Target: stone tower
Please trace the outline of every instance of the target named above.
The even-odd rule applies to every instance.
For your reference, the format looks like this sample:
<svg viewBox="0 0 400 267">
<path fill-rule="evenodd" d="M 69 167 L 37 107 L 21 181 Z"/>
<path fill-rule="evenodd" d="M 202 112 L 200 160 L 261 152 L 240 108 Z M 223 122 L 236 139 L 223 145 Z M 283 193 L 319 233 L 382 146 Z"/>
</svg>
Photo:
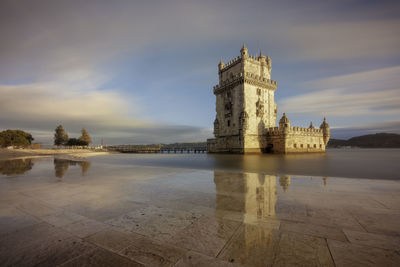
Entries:
<svg viewBox="0 0 400 267">
<path fill-rule="evenodd" d="M 218 146 L 220 151 L 241 153 L 252 152 L 261 152 L 261 147 L 265 146 L 265 140 L 259 136 L 265 135 L 265 128 L 275 126 L 277 113 L 276 106 L 274 99 L 274 92 L 277 87 L 277 83 L 271 80 L 271 59 L 265 56 L 260 52 L 258 57 L 249 55 L 246 47 L 244 44 L 240 52 L 241 56 L 234 59 L 224 64 L 221 59 L 218 65 L 219 84 L 213 88 L 216 96 L 216 118 L 214 122 L 214 133 L 217 138 Z"/>
<path fill-rule="evenodd" d="M 214 121 L 214 131 L 215 139 L 207 139 L 207 151 L 211 153 L 258 153 L 262 152 L 285 153 L 324 152 L 330 137 L 329 126 L 325 119 L 318 130 L 312 124 L 307 128 L 292 126 L 285 112 L 279 122 L 280 126 L 276 127 L 277 109 L 274 99 L 274 94 L 278 84 L 271 79 L 271 59 L 260 52 L 258 57 L 249 55 L 247 48 L 243 45 L 239 56 L 224 64 L 221 59 L 218 65 L 219 84 L 215 86 L 213 91 L 216 97 L 216 117 Z"/>
</svg>

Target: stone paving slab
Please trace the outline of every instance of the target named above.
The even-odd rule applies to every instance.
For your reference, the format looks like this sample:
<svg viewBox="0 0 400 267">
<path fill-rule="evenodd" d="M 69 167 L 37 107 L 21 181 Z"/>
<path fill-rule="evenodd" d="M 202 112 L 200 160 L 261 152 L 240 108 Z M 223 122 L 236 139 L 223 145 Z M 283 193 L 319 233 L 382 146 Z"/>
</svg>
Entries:
<svg viewBox="0 0 400 267">
<path fill-rule="evenodd" d="M 348 240 L 347 239 L 343 232 L 340 228 L 328 227 L 327 226 L 315 225 L 307 223 L 306 223 L 283 221 L 281 224 L 280 231 L 287 232 L 293 232 L 310 235 L 324 238 L 328 238 L 332 239 L 346 242 Z"/>
<path fill-rule="evenodd" d="M 278 248 L 279 240 L 279 231 L 248 224 L 242 224 L 235 234 L 223 249 L 218 256 L 219 259 L 229 262 L 249 266 L 270 266 L 273 264 L 276 252 Z"/>
<path fill-rule="evenodd" d="M 335 266 L 332 259 L 325 239 L 313 236 L 306 235 L 294 233 L 281 233 L 279 242 L 278 249 L 275 256 L 273 266 Z"/>
<path fill-rule="evenodd" d="M 89 201 L 84 203 L 71 205 L 64 207 L 65 209 L 75 213 L 86 217 L 91 219 L 103 222 L 122 215 L 129 212 L 139 208 L 143 207 L 143 204 L 136 202 L 123 200 L 121 199 L 105 201 L 96 201 L 99 199 L 92 199 Z"/>
<path fill-rule="evenodd" d="M 0 209 L 0 236 L 9 233 L 26 227 L 32 225 L 36 224 L 40 222 L 37 218 L 19 210 L 13 207 L 7 207 Z"/>
<path fill-rule="evenodd" d="M 142 235 L 130 232 L 122 232 L 118 230 L 110 229 L 106 229 L 91 236 L 85 239 L 89 242 L 105 249 L 119 254 L 120 255 L 146 265 L 153 266 L 172 266 L 181 258 L 188 252 L 184 249 L 180 248 L 152 239 L 146 237 Z"/>
<path fill-rule="evenodd" d="M 168 241 L 180 231 L 190 224 L 197 220 L 202 215 L 195 212 L 188 212 L 153 206 L 150 205 L 126 214 L 120 217 L 104 222 L 110 225 L 121 229 L 127 231 L 139 233 L 161 241 Z"/>
<path fill-rule="evenodd" d="M 62 230 L 63 229 L 81 238 L 83 238 L 98 232 L 109 227 L 109 226 L 100 222 L 93 220 L 85 218 L 85 219 L 75 222 L 62 226 Z"/>
<path fill-rule="evenodd" d="M 34 266 L 38 265 L 49 266 L 55 266 L 63 263 L 69 259 L 76 257 L 86 252 L 92 251 L 94 247 L 78 238 L 62 234 L 56 233 L 49 236 L 45 236 L 37 241 L 39 242 L 33 242 L 29 245 L 20 247 L 18 246 L 13 246 L 7 254 L 2 255 L 1 261 L 4 266 Z"/>
<path fill-rule="evenodd" d="M 190 225 L 173 237 L 169 242 L 177 246 L 196 251 L 209 256 L 215 257 L 230 239 L 241 224 L 240 222 L 204 216 Z"/>
<path fill-rule="evenodd" d="M 385 249 L 392 250 L 396 250 L 400 249 L 400 236 L 396 236 L 377 234 L 363 232 L 353 231 L 345 229 L 344 232 L 350 242 L 351 243 L 366 246 Z"/>
<path fill-rule="evenodd" d="M 54 226 L 60 227 L 77 222 L 78 221 L 85 219 L 85 217 L 71 212 L 65 211 L 60 211 L 40 218 L 41 220 L 46 222 Z"/>
<path fill-rule="evenodd" d="M 220 267 L 240 266 L 242 265 L 236 264 L 218 259 L 198 253 L 194 252 L 195 251 L 190 251 L 175 265 L 176 267 L 197 266 L 202 266 L 217 267 L 222 266 Z"/>
<path fill-rule="evenodd" d="M 21 249 L 25 247 L 34 246 L 41 243 L 46 242 L 48 238 L 49 240 L 53 239 L 55 235 L 59 238 L 63 239 L 68 238 L 73 236 L 66 232 L 56 228 L 46 223 L 40 223 L 30 226 L 26 227 L 6 235 L 0 236 L 0 258 L 5 258 L 15 252 L 16 248 Z"/>
<path fill-rule="evenodd" d="M 373 233 L 391 235 L 399 235 L 400 231 L 400 210 L 381 209 L 383 208 L 376 209 L 372 209 L 367 207 L 364 208 L 353 210 L 353 215 L 357 220 L 368 232 Z"/>
<path fill-rule="evenodd" d="M 169 245 L 161 242 L 157 240 L 152 239 L 131 233 L 130 236 L 131 236 L 132 244 L 128 247 L 122 250 L 120 254 L 128 258 L 143 264 L 147 266 L 173 266 L 179 259 L 183 257 L 187 251 L 187 250 Z"/>
<path fill-rule="evenodd" d="M 328 244 L 334 260 L 336 266 L 340 267 L 343 266 L 383 266 L 387 267 L 394 266 L 400 266 L 400 255 L 393 251 L 376 248 L 367 247 L 334 240 L 328 240 Z"/>
<path fill-rule="evenodd" d="M 139 263 L 138 263 L 116 254 L 102 249 L 96 249 L 92 251 L 76 258 L 67 262 L 66 264 L 59 265 L 65 267 L 81 267 L 83 266 L 104 267 L 116 266 L 121 267 L 128 267 L 145 266 Z"/>
<path fill-rule="evenodd" d="M 118 253 L 132 244 L 132 239 L 129 235 L 129 233 L 125 233 L 109 228 L 108 228 L 87 237 L 84 239 L 89 242 L 108 250 Z"/>
</svg>

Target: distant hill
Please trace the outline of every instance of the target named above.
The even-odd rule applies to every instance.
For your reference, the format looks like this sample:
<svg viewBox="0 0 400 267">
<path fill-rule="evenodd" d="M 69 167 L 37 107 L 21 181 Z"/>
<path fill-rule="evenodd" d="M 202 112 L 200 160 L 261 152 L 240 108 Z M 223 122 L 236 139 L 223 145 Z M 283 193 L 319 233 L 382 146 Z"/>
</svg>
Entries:
<svg viewBox="0 0 400 267">
<path fill-rule="evenodd" d="M 330 139 L 328 143 L 328 147 L 332 148 L 333 147 L 340 147 L 349 146 L 353 147 L 374 148 L 400 148 L 400 134 L 382 133 L 375 133 L 377 134 L 366 135 L 354 137 L 347 140 L 335 139 Z"/>
</svg>

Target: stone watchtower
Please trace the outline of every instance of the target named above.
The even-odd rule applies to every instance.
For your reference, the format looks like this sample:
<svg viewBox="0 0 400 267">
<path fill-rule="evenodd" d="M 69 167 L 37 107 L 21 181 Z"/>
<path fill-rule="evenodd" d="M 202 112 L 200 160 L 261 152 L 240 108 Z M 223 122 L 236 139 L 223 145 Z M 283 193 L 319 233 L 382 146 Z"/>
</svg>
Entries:
<svg viewBox="0 0 400 267">
<path fill-rule="evenodd" d="M 224 153 L 255 153 L 266 152 L 281 153 L 304 152 L 324 152 L 330 137 L 329 126 L 325 119 L 318 130 L 311 124 L 309 128 L 293 127 L 284 112 L 276 128 L 277 108 L 274 99 L 274 93 L 277 88 L 277 82 L 271 80 L 271 59 L 260 52 L 258 57 L 250 56 L 244 44 L 239 56 L 225 64 L 221 60 L 218 65 L 219 84 L 214 87 L 214 93 L 216 97 L 216 117 L 214 123 L 214 131 L 215 139 L 207 139 L 207 151 Z"/>
<path fill-rule="evenodd" d="M 216 118 L 214 122 L 214 126 L 215 142 L 209 144 L 209 146 L 215 146 L 218 152 L 235 152 L 239 153 L 254 152 L 261 152 L 261 148 L 265 146 L 265 138 L 261 138 L 265 133 L 265 128 L 275 126 L 277 113 L 276 106 L 274 99 L 274 92 L 277 88 L 277 83 L 271 80 L 271 59 L 265 56 L 260 52 L 258 57 L 249 55 L 246 47 L 244 44 L 240 52 L 241 55 L 225 64 L 221 60 L 218 66 L 219 84 L 213 88 L 216 96 Z"/>
</svg>

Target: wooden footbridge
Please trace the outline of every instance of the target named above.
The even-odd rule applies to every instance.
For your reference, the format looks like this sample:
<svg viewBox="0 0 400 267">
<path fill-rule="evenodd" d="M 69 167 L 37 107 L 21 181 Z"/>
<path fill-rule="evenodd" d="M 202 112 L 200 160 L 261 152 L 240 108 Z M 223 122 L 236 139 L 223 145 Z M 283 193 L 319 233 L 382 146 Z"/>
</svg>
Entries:
<svg viewBox="0 0 400 267">
<path fill-rule="evenodd" d="M 176 144 L 171 144 L 149 145 L 129 145 L 107 146 L 103 147 L 108 151 L 111 151 L 123 153 L 206 153 L 206 143 L 174 143 Z"/>
</svg>

